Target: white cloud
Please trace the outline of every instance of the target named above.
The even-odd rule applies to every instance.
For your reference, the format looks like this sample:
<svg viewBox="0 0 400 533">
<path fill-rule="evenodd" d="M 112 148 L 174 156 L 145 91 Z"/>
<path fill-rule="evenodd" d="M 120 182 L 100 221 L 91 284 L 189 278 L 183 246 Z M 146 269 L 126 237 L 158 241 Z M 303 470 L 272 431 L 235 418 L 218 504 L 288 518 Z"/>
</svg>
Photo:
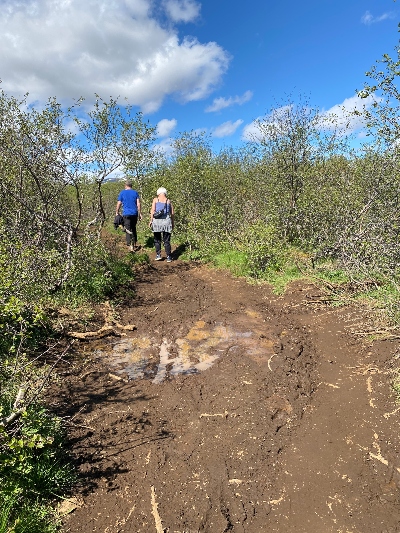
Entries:
<svg viewBox="0 0 400 533">
<path fill-rule="evenodd" d="M 29 91 L 29 102 L 47 100 L 51 95 L 62 101 L 84 96 L 90 104 L 96 93 L 105 98 L 109 96 L 127 98 L 132 105 L 139 106 L 146 113 L 157 111 L 167 95 L 173 95 L 183 102 L 204 99 L 217 87 L 229 64 L 228 54 L 216 42 L 200 43 L 196 38 L 179 40 L 176 28 L 172 27 L 167 30 L 158 23 L 151 12 L 152 0 L 33 0 L 1 0 L 0 25 L 3 29 L 0 53 L 2 88 L 8 94 L 22 95 Z M 193 2 L 182 2 L 181 7 L 182 13 L 195 8 Z"/>
<path fill-rule="evenodd" d="M 386 12 L 379 16 L 374 17 L 369 11 L 366 11 L 362 17 L 361 22 L 366 25 L 370 25 L 374 23 L 378 23 L 388 19 L 394 19 L 396 15 L 395 14 L 394 12 Z"/>
<path fill-rule="evenodd" d="M 254 93 L 248 90 L 241 96 L 230 97 L 228 98 L 221 97 L 214 99 L 212 104 L 206 108 L 205 112 L 215 112 L 233 105 L 241 105 L 245 103 L 251 99 Z"/>
<path fill-rule="evenodd" d="M 199 16 L 200 10 L 200 4 L 192 0 L 165 0 L 164 5 L 166 11 L 171 19 L 175 22 L 190 22 L 194 20 Z"/>
<path fill-rule="evenodd" d="M 175 141 L 171 138 L 166 138 L 164 139 L 163 139 L 158 143 L 154 145 L 152 149 L 156 152 L 158 152 L 167 155 L 171 154 L 174 152 L 173 143 Z"/>
<path fill-rule="evenodd" d="M 71 134 L 74 135 L 78 135 L 80 131 L 79 127 L 76 121 L 69 119 L 64 123 L 64 128 L 66 132 Z M 80 118 L 81 122 L 84 122 L 84 119 Z M 36 106 L 35 109 L 37 109 Z"/>
<path fill-rule="evenodd" d="M 247 141 L 253 141 L 259 138 L 260 137 L 260 133 L 257 121 L 262 120 L 262 117 L 259 117 L 244 127 L 242 133 L 242 140 Z"/>
<path fill-rule="evenodd" d="M 228 121 L 220 125 L 213 130 L 212 135 L 214 137 L 223 138 L 221 137 L 226 137 L 232 135 L 243 122 L 244 121 L 240 119 L 234 122 Z"/>
<path fill-rule="evenodd" d="M 191 129 L 191 133 L 195 136 L 200 136 L 207 135 L 208 131 L 209 130 L 205 127 L 198 127 L 200 128 L 196 128 L 192 130 Z"/>
<path fill-rule="evenodd" d="M 334 106 L 322 113 L 320 125 L 322 129 L 332 130 L 337 128 L 347 134 L 349 134 L 361 129 L 365 126 L 365 120 L 363 114 L 364 109 L 369 110 L 375 102 L 379 102 L 381 98 L 374 95 L 370 95 L 366 98 L 361 98 L 356 95 L 346 99 L 340 104 Z"/>
<path fill-rule="evenodd" d="M 246 125 L 243 129 L 242 136 L 242 140 L 246 141 L 250 141 L 261 142 L 261 140 L 265 139 L 266 133 L 265 131 L 261 132 L 259 124 L 264 122 L 267 118 L 268 123 L 280 129 L 284 126 L 285 122 L 285 118 L 290 112 L 292 108 L 292 105 L 286 105 L 278 108 L 273 109 L 269 116 L 265 117 L 265 116 L 256 118 L 254 121 Z"/>
<path fill-rule="evenodd" d="M 319 114 L 316 126 L 319 130 L 332 131 L 336 130 L 340 135 L 349 135 L 358 131 L 359 138 L 363 135 L 361 131 L 365 126 L 365 118 L 363 114 L 363 110 L 369 110 L 375 102 L 383 100 L 374 94 L 363 99 L 356 95 L 346 99 L 341 103 L 333 106 L 327 110 L 322 110 Z M 261 141 L 265 136 L 265 132 L 260 132 L 259 123 L 264 121 L 266 117 L 259 117 L 252 122 L 243 127 L 242 140 L 247 141 Z M 271 123 L 280 122 L 280 117 L 290 112 L 290 106 L 283 106 L 274 110 L 268 118 Z M 310 108 L 310 116 L 313 114 Z"/>
<path fill-rule="evenodd" d="M 160 137 L 168 137 L 173 130 L 174 130 L 177 125 L 177 120 L 175 119 L 163 119 L 157 123 L 157 136 Z"/>
<path fill-rule="evenodd" d="M 120 170 L 121 169 L 116 169 L 108 175 L 106 179 L 107 181 L 111 180 L 114 181 L 121 180 L 125 177 L 125 173 Z"/>
</svg>

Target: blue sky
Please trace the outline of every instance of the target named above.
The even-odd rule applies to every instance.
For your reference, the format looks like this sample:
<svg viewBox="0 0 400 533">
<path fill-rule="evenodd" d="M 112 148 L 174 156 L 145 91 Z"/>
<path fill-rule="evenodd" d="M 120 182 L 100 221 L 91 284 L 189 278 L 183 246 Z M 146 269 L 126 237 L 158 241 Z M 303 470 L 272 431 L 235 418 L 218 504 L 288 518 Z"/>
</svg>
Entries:
<svg viewBox="0 0 400 533">
<path fill-rule="evenodd" d="M 126 97 L 158 130 L 160 145 L 168 146 L 171 137 L 184 131 L 203 130 L 211 135 L 215 148 L 240 145 L 251 130 L 253 121 L 267 114 L 270 108 L 284 105 L 287 94 L 307 96 L 312 105 L 327 113 L 333 109 L 340 114 L 343 107 L 349 109 L 357 105 L 355 91 L 362 88 L 367 70 L 385 53 L 393 54 L 399 38 L 397 27 L 400 17 L 400 3 L 390 0 L 312 0 L 271 2 L 267 0 L 202 0 L 0 0 L 0 25 L 2 29 L 2 45 L 0 51 L 0 76 L 3 90 L 8 94 L 21 95 L 28 91 L 30 102 L 42 102 L 53 96 L 65 104 L 84 95 L 89 106 L 96 92 L 103 97 Z M 352 124 L 356 134 L 362 135 L 360 122 Z"/>
</svg>

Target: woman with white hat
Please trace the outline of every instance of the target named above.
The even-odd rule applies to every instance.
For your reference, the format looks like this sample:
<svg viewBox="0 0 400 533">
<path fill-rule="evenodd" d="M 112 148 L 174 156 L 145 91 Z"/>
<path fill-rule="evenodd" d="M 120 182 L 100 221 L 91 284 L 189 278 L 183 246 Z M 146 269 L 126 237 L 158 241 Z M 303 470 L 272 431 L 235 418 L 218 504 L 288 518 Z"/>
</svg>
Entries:
<svg viewBox="0 0 400 533">
<path fill-rule="evenodd" d="M 167 257 L 167 262 L 172 262 L 171 249 L 171 245 L 170 241 L 172 232 L 174 227 L 174 210 L 171 202 L 168 198 L 167 190 L 163 187 L 161 187 L 156 192 L 157 196 L 153 200 L 150 215 L 150 223 L 149 225 L 153 232 L 154 236 L 154 241 L 156 252 L 156 261 L 162 260 L 161 251 L 161 242 L 163 241 L 165 250 Z"/>
</svg>

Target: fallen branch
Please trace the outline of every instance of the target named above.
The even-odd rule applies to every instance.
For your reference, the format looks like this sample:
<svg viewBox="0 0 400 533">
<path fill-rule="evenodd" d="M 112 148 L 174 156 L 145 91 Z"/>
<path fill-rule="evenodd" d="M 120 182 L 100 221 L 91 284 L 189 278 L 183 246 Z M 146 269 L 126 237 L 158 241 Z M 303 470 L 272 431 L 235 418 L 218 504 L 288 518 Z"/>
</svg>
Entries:
<svg viewBox="0 0 400 533">
<path fill-rule="evenodd" d="M 271 362 L 274 356 L 278 354 L 272 354 L 268 361 L 268 367 L 270 371 L 272 371 L 271 364 Z"/>
<path fill-rule="evenodd" d="M 199 418 L 208 417 L 218 417 L 227 418 L 229 414 L 226 410 L 224 413 L 220 413 L 212 414 L 204 413 L 199 415 Z"/>
<path fill-rule="evenodd" d="M 104 337 L 110 335 L 118 335 L 113 326 L 104 326 L 96 331 L 82 332 L 68 332 L 68 336 L 82 340 L 86 340 L 91 339 Z"/>
<path fill-rule="evenodd" d="M 164 533 L 164 527 L 163 529 L 161 518 L 158 511 L 158 504 L 156 500 L 156 497 L 155 490 L 154 486 L 151 486 L 151 501 L 152 513 L 155 520 L 155 524 L 157 533 Z"/>
<path fill-rule="evenodd" d="M 44 377 L 41 384 L 34 392 L 30 399 L 25 403 L 25 398 L 26 394 L 30 387 L 25 385 L 20 386 L 13 406 L 13 410 L 8 417 L 5 418 L 0 421 L 0 426 L 5 428 L 22 415 L 28 408 L 39 396 L 46 384 L 50 377 L 50 376 L 58 362 L 63 359 L 64 356 L 70 348 L 71 344 L 65 348 L 65 349 L 57 358 Z"/>
<path fill-rule="evenodd" d="M 15 420 L 22 414 L 25 409 L 25 406 L 19 407 L 23 405 L 26 391 L 26 386 L 21 386 L 17 394 L 13 407 L 13 411 L 8 417 L 1 421 L 0 425 L 4 427 L 8 426 L 11 423 Z"/>
<path fill-rule="evenodd" d="M 81 340 L 87 340 L 104 337 L 110 335 L 120 336 L 120 333 L 116 330 L 119 329 L 133 331 L 137 329 L 135 325 L 131 324 L 125 325 L 125 326 L 118 323 L 114 326 L 110 325 L 106 325 L 95 331 L 83 332 L 68 332 L 68 336 Z"/>
</svg>

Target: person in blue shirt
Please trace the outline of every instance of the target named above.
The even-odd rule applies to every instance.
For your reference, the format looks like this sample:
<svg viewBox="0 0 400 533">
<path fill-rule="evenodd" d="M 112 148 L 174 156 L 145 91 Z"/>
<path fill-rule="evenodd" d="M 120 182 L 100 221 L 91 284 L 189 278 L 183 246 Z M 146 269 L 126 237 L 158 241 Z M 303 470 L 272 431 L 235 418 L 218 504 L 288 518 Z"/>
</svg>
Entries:
<svg viewBox="0 0 400 533">
<path fill-rule="evenodd" d="M 126 244 L 130 247 L 130 251 L 134 251 L 138 249 L 136 225 L 137 227 L 137 221 L 142 219 L 140 198 L 138 192 L 132 188 L 132 182 L 129 180 L 125 180 L 125 188 L 119 194 L 116 209 L 116 216 L 119 214 L 121 206 L 123 211 L 124 226 L 126 234 Z"/>
</svg>

